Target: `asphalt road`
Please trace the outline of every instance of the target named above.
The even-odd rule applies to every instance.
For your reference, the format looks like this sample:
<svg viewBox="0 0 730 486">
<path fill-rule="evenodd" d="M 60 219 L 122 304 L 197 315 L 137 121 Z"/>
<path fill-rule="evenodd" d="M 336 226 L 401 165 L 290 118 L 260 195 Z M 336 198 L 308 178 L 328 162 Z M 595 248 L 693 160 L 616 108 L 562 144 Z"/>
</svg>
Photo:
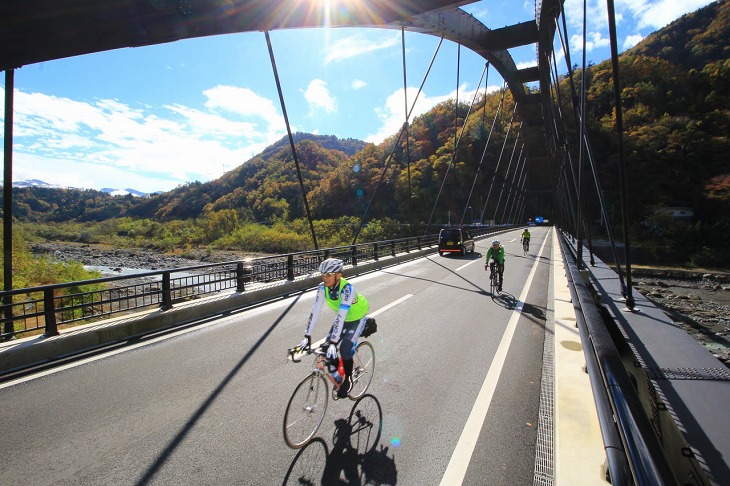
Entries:
<svg viewBox="0 0 730 486">
<path fill-rule="evenodd" d="M 312 301 L 312 291 L 211 320 L 170 335 L 150 337 L 130 347 L 41 376 L 0 385 L 0 484 L 15 485 L 234 485 L 321 484 L 428 485 L 448 484 L 517 485 L 533 483 L 544 332 L 550 264 L 549 228 L 535 228 L 529 255 L 523 256 L 517 231 L 499 237 L 508 251 L 503 294 L 491 297 L 483 261 L 490 241 L 478 240 L 475 253 L 464 256 L 432 256 L 349 280 L 370 300 L 372 314 L 377 312 L 378 332 L 369 338 L 376 350 L 376 372 L 368 394 L 357 403 L 347 400 L 331 401 L 317 439 L 299 451 L 288 448 L 282 438 L 282 419 L 291 391 L 309 371 L 310 359 L 297 364 L 285 360 L 286 350 L 301 340 Z M 326 308 L 315 331 L 315 340 L 324 337 L 334 315 Z"/>
</svg>

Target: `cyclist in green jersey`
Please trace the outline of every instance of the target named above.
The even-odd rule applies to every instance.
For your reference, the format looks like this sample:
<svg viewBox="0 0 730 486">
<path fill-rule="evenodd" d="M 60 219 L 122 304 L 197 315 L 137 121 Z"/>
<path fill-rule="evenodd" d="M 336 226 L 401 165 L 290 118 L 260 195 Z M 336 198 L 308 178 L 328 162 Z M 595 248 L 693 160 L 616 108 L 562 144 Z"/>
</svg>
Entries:
<svg viewBox="0 0 730 486">
<path fill-rule="evenodd" d="M 494 240 L 486 255 L 485 270 L 488 270 L 490 258 L 494 259 L 497 264 L 499 276 L 499 283 L 498 290 L 502 291 L 505 257 L 504 247 L 501 244 L 499 240 Z"/>
<path fill-rule="evenodd" d="M 521 235 L 521 243 L 522 243 L 526 240 L 529 244 L 529 242 L 531 238 L 531 233 L 530 233 L 528 228 L 525 228 Z"/>
<path fill-rule="evenodd" d="M 367 300 L 363 295 L 358 293 L 348 281 L 342 277 L 343 261 L 331 258 L 323 261 L 319 268 L 323 281 L 318 288 L 303 340 L 300 345 L 301 349 L 311 347 L 311 336 L 324 302 L 336 313 L 335 319 L 328 334 L 326 344 L 328 361 L 335 362 L 339 361 L 338 348 L 342 358 L 345 375 L 341 382 L 337 394 L 339 398 L 347 397 L 351 387 L 351 379 L 353 368 L 353 359 L 356 343 L 365 326 L 369 305 Z"/>
</svg>

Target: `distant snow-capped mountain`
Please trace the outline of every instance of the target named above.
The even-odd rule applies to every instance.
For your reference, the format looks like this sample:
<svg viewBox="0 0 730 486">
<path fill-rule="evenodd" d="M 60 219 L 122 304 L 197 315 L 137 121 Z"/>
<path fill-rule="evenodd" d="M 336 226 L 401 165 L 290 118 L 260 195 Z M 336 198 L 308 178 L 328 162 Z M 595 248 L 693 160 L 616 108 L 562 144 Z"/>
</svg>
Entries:
<svg viewBox="0 0 730 486">
<path fill-rule="evenodd" d="M 13 187 L 18 188 L 37 187 L 41 188 L 62 189 L 80 189 L 73 187 L 66 187 L 47 183 L 41 180 L 31 179 L 32 180 L 16 181 L 13 182 Z M 149 193 L 142 192 L 131 188 L 124 189 L 102 188 L 100 191 L 113 196 L 122 196 L 130 194 L 136 197 L 144 197 L 149 195 Z"/>
<path fill-rule="evenodd" d="M 102 188 L 101 191 L 109 194 L 113 196 L 122 196 L 130 194 L 136 197 L 143 197 L 149 194 L 129 188 L 125 189 Z"/>
<path fill-rule="evenodd" d="M 26 187 L 31 187 L 54 188 L 62 188 L 61 186 L 47 183 L 46 182 L 34 179 L 29 180 L 21 181 L 13 181 L 13 187 L 19 188 Z"/>
</svg>

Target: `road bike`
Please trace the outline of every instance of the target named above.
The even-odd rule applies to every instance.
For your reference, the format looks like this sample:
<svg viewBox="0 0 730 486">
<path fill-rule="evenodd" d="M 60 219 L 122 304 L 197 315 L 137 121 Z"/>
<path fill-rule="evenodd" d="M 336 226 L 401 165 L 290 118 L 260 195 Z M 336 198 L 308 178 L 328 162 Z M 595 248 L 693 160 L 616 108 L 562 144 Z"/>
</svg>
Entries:
<svg viewBox="0 0 730 486">
<path fill-rule="evenodd" d="M 490 283 L 490 293 L 494 295 L 495 289 L 499 289 L 499 274 L 496 262 L 492 261 L 489 265 L 490 271 L 490 277 L 489 275 Z"/>
<path fill-rule="evenodd" d="M 339 384 L 328 370 L 325 347 L 309 348 L 303 349 L 298 346 L 288 350 L 288 356 L 295 363 L 302 361 L 296 357 L 302 353 L 315 355 L 311 373 L 296 386 L 289 401 L 285 412 L 283 424 L 283 433 L 286 444 L 291 448 L 298 449 L 304 446 L 314 437 L 322 422 L 327 409 L 330 391 L 328 383 L 332 385 L 332 399 L 337 400 L 337 392 Z M 356 400 L 365 394 L 373 378 L 375 367 L 375 355 L 373 345 L 367 341 L 360 341 L 356 346 L 351 380 L 352 386 L 348 395 L 349 400 Z"/>
<path fill-rule="evenodd" d="M 523 239 L 522 244 L 523 242 L 523 254 L 526 256 L 529 250 L 529 244 L 530 240 L 528 239 Z"/>
</svg>

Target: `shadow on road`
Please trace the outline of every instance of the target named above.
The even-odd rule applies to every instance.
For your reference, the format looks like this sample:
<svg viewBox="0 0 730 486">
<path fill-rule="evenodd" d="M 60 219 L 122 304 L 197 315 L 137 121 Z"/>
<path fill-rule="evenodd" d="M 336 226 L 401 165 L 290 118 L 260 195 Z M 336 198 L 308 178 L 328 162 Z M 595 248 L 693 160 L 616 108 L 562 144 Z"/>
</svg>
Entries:
<svg viewBox="0 0 730 486">
<path fill-rule="evenodd" d="M 331 452 L 323 439 L 315 438 L 297 453 L 283 481 L 283 486 L 294 485 L 396 485 L 398 480 L 394 457 L 388 457 L 389 447 L 378 447 L 382 430 L 382 409 L 377 399 L 371 395 L 365 395 L 355 402 L 347 420 L 341 418 L 336 420 Z"/>
<path fill-rule="evenodd" d="M 170 442 L 166 448 L 161 452 L 157 459 L 148 469 L 137 483 L 137 486 L 140 486 L 148 484 L 197 423 L 240 370 L 248 361 L 256 351 L 297 303 L 302 294 L 301 292 L 282 313 L 279 317 L 266 331 L 245 355 L 219 384 L 206 400 L 190 418 L 174 438 Z"/>
</svg>

